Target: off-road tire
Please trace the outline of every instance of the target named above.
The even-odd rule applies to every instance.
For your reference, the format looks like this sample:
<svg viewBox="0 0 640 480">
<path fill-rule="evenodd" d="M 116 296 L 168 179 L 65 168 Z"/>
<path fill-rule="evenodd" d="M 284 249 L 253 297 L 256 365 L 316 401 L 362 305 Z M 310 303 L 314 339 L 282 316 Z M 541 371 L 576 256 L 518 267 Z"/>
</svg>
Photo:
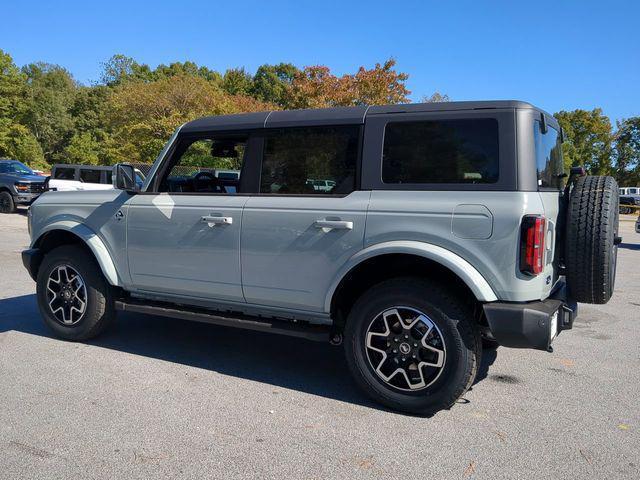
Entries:
<svg viewBox="0 0 640 480">
<path fill-rule="evenodd" d="M 93 256 L 81 247 L 68 245 L 55 248 L 46 254 L 39 269 L 37 277 L 37 297 L 39 309 L 45 323 L 58 338 L 71 341 L 84 341 L 99 335 L 112 323 L 115 317 L 115 310 L 112 289 L 104 277 L 99 266 Z M 57 267 L 64 265 L 70 266 L 81 276 L 86 288 L 86 307 L 84 313 L 74 325 L 65 325 L 56 319 L 49 305 L 49 300 L 47 296 L 47 283 L 51 274 Z"/>
<path fill-rule="evenodd" d="M 579 303 L 606 304 L 613 294 L 615 281 L 619 211 L 619 192 L 617 182 L 610 176 L 585 176 L 578 178 L 572 190 L 568 207 L 565 252 L 565 262 L 567 283 L 570 295 Z"/>
<path fill-rule="evenodd" d="M 358 299 L 348 315 L 344 335 L 344 347 L 348 366 L 357 385 L 374 400 L 392 409 L 427 416 L 452 406 L 473 384 L 481 358 L 482 350 L 480 333 L 470 311 L 450 292 L 431 282 L 419 278 L 407 277 L 384 281 L 369 289 Z M 373 319 L 387 308 L 402 305 L 424 312 L 441 332 L 446 348 L 446 359 L 441 373 L 433 383 L 422 390 L 414 391 L 398 390 L 381 379 L 368 360 L 365 346 L 367 330 Z"/>
<path fill-rule="evenodd" d="M 2 191 L 0 194 L 0 213 L 6 213 L 8 214 L 16 212 L 16 206 L 13 197 L 10 192 Z"/>
</svg>

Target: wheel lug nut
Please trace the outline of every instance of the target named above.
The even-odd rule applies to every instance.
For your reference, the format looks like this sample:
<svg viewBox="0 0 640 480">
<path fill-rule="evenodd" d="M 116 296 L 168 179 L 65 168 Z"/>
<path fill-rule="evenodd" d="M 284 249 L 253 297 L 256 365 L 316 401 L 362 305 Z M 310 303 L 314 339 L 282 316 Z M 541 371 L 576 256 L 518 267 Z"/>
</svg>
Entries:
<svg viewBox="0 0 640 480">
<path fill-rule="evenodd" d="M 407 335 L 405 335 L 404 338 L 407 339 L 410 337 Z"/>
<path fill-rule="evenodd" d="M 397 354 L 397 350 L 394 349 L 393 352 L 395 354 Z"/>
<path fill-rule="evenodd" d="M 406 359 L 406 357 L 402 357 L 402 361 L 405 361 Z"/>
<path fill-rule="evenodd" d="M 398 338 L 394 338 L 394 342 L 398 342 L 399 341 Z"/>
</svg>

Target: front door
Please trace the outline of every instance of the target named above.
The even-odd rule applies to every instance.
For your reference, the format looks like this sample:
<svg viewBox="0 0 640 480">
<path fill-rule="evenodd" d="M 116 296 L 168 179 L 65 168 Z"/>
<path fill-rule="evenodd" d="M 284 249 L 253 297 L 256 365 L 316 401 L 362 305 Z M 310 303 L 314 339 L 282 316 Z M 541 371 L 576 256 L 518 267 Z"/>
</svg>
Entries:
<svg viewBox="0 0 640 480">
<path fill-rule="evenodd" d="M 250 197 L 244 208 L 241 248 L 241 257 L 244 295 L 248 303 L 319 312 L 323 312 L 325 296 L 339 269 L 350 257 L 363 248 L 366 214 L 370 192 L 355 191 L 360 125 L 349 126 L 278 129 L 265 133 L 259 195 Z"/>
<path fill-rule="evenodd" d="M 242 161 L 247 151 L 247 135 L 230 135 L 218 136 L 211 134 L 180 138 L 166 168 L 161 167 L 158 172 L 159 178 L 151 183 L 147 192 L 134 196 L 129 203 L 127 223 L 127 251 L 131 278 L 135 290 L 165 294 L 185 298 L 243 302 L 240 269 L 240 235 L 242 220 L 242 210 L 249 197 L 240 193 Z M 220 169 L 237 172 L 234 178 L 223 180 L 217 177 Z"/>
</svg>

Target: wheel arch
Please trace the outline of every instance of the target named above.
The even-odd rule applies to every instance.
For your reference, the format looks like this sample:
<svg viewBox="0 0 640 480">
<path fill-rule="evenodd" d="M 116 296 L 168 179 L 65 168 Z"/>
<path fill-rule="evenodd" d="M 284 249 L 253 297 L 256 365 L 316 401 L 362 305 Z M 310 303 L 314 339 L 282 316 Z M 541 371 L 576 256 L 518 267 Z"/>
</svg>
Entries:
<svg viewBox="0 0 640 480">
<path fill-rule="evenodd" d="M 387 242 L 371 246 L 357 253 L 342 267 L 330 288 L 325 300 L 325 311 L 329 312 L 335 321 L 340 315 L 340 310 L 353 303 L 356 298 L 346 299 L 344 297 L 356 297 L 373 284 L 392 277 L 412 275 L 435 278 L 460 289 L 462 294 L 467 297 L 471 296 L 475 302 L 490 302 L 498 300 L 495 292 L 481 273 L 467 261 L 451 251 L 435 245 L 413 241 L 400 241 L 396 242 Z M 364 283 L 366 287 L 361 287 L 359 283 Z M 384 273 L 378 272 L 384 269 Z"/>
<path fill-rule="evenodd" d="M 44 254 L 56 247 L 63 245 L 76 244 L 81 245 L 91 253 L 98 263 L 103 274 L 109 284 L 113 286 L 121 286 L 121 282 L 114 263 L 109 252 L 101 238 L 92 230 L 84 224 L 68 221 L 61 221 L 49 225 L 41 231 L 35 241 L 32 242 L 32 248 L 38 248 Z"/>
</svg>

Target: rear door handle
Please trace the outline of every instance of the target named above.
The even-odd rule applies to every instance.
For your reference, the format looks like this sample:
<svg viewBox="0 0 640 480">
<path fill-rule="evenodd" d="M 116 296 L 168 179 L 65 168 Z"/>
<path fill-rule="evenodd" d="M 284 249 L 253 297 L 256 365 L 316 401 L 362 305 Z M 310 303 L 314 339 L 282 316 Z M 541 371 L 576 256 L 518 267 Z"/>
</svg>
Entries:
<svg viewBox="0 0 640 480">
<path fill-rule="evenodd" d="M 335 229 L 342 229 L 353 230 L 353 222 L 349 221 L 333 220 L 317 220 L 314 224 L 317 228 L 328 229 L 326 230 Z"/>
<path fill-rule="evenodd" d="M 202 223 L 207 223 L 209 227 L 213 227 L 217 225 L 230 225 L 234 222 L 232 217 L 216 216 L 204 216 L 200 218 Z"/>
</svg>

